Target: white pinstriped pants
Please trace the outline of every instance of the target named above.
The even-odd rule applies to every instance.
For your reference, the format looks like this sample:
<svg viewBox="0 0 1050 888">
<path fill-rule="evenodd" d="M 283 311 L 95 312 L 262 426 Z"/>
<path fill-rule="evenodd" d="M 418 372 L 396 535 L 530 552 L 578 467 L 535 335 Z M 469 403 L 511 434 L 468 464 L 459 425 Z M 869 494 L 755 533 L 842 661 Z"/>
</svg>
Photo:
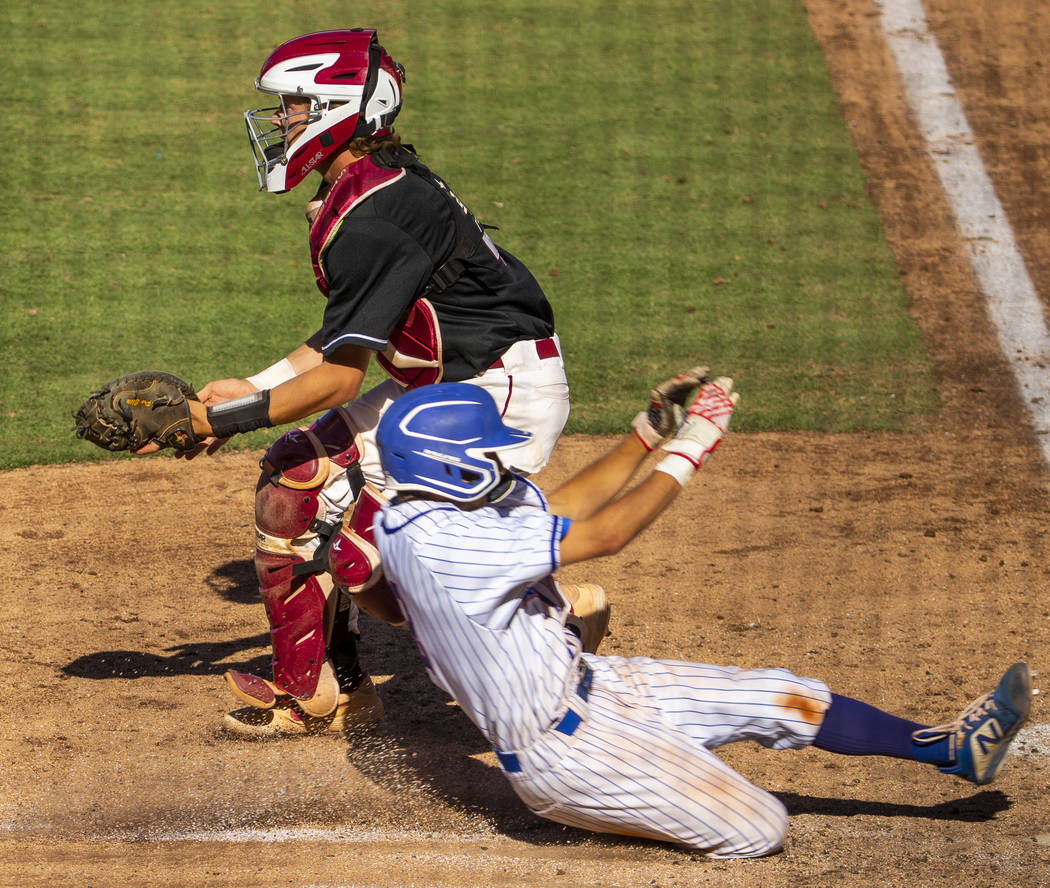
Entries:
<svg viewBox="0 0 1050 888">
<path fill-rule="evenodd" d="M 550 729 L 529 749 L 515 751 L 521 771 L 506 774 L 519 797 L 536 814 L 573 827 L 667 841 L 701 851 L 714 858 L 751 857 L 772 853 L 781 846 L 787 829 L 787 811 L 779 800 L 748 782 L 709 750 L 737 740 L 751 740 L 775 749 L 799 748 L 812 744 L 832 698 L 825 684 L 778 669 L 748 670 L 677 661 L 583 655 L 595 674 L 586 703 L 573 696 L 570 705 L 583 719 L 570 737 Z"/>
</svg>

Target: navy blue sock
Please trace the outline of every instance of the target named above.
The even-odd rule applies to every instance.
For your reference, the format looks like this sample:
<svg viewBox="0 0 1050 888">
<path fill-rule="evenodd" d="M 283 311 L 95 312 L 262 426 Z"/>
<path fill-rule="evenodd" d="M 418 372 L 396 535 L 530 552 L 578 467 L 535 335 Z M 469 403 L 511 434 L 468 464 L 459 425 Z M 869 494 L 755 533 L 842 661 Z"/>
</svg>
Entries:
<svg viewBox="0 0 1050 888">
<path fill-rule="evenodd" d="M 880 755 L 940 764 L 948 762 L 947 740 L 918 745 L 913 742 L 912 733 L 929 727 L 887 713 L 865 703 L 832 693 L 832 700 L 813 745 L 824 750 L 844 755 Z"/>
</svg>

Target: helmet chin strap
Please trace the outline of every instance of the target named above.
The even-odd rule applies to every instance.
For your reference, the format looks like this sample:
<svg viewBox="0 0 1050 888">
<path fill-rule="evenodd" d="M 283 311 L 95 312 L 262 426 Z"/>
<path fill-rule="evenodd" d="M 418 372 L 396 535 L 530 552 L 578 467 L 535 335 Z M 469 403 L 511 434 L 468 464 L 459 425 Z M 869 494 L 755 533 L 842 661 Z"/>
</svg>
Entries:
<svg viewBox="0 0 1050 888">
<path fill-rule="evenodd" d="M 498 484 L 487 494 L 486 498 L 489 503 L 497 503 L 509 493 L 514 484 L 514 477 L 509 471 L 504 471 Z"/>
</svg>

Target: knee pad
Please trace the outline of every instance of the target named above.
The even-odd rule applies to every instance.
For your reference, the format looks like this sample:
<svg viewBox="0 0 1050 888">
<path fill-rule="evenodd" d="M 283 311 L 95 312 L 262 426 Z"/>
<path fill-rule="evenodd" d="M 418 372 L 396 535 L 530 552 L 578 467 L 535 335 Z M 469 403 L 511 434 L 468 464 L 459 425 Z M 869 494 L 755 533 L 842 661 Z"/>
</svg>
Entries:
<svg viewBox="0 0 1050 888">
<path fill-rule="evenodd" d="M 325 529 L 329 510 L 319 495 L 335 479 L 352 473 L 360 458 L 356 429 L 344 407 L 328 411 L 308 428 L 294 429 L 284 434 L 273 443 L 260 462 L 262 473 L 256 488 L 255 519 L 261 547 L 281 553 L 290 551 L 287 541 L 309 539 Z"/>
<path fill-rule="evenodd" d="M 382 576 L 380 557 L 375 545 L 373 524 L 378 511 L 385 499 L 375 488 L 367 484 L 361 490 L 352 508 L 346 512 L 340 529 L 333 538 L 328 555 L 330 572 L 338 585 L 346 588 L 349 593 L 355 594 L 371 588 Z"/>
<path fill-rule="evenodd" d="M 326 644 L 331 628 L 337 596 L 331 594 L 332 588 L 327 579 L 316 574 L 298 574 L 295 567 L 304 564 L 303 557 L 292 553 L 278 554 L 256 548 L 255 564 L 261 597 L 268 616 L 273 649 L 272 660 L 274 683 L 282 690 L 301 700 L 312 698 L 317 694 L 319 681 L 325 673 Z"/>
</svg>

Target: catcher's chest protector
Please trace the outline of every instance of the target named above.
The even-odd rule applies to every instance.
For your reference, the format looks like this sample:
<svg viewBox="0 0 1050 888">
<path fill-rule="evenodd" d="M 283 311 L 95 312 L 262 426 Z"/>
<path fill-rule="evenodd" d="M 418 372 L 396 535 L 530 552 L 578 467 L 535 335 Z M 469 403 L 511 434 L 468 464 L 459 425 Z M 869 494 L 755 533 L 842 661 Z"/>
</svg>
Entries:
<svg viewBox="0 0 1050 888">
<path fill-rule="evenodd" d="M 318 287 L 327 299 L 330 287 L 323 266 L 324 253 L 337 233 L 340 223 L 359 203 L 377 191 L 394 183 L 405 175 L 405 169 L 387 169 L 377 166 L 367 158 L 349 166 L 343 173 L 327 195 L 310 229 L 309 241 L 314 271 Z"/>
<path fill-rule="evenodd" d="M 442 369 L 440 328 L 436 312 L 426 296 L 447 289 L 461 276 L 469 259 L 481 250 L 486 250 L 498 261 L 499 253 L 481 224 L 444 181 L 408 152 L 383 150 L 348 167 L 325 198 L 310 230 L 311 255 L 318 287 L 327 298 L 329 286 L 324 267 L 324 254 L 338 232 L 341 222 L 364 200 L 379 190 L 398 181 L 408 172 L 420 178 L 436 190 L 449 206 L 456 229 L 455 241 L 451 252 L 433 274 L 391 334 L 388 348 L 376 358 L 390 376 L 408 389 L 441 381 Z"/>
</svg>

